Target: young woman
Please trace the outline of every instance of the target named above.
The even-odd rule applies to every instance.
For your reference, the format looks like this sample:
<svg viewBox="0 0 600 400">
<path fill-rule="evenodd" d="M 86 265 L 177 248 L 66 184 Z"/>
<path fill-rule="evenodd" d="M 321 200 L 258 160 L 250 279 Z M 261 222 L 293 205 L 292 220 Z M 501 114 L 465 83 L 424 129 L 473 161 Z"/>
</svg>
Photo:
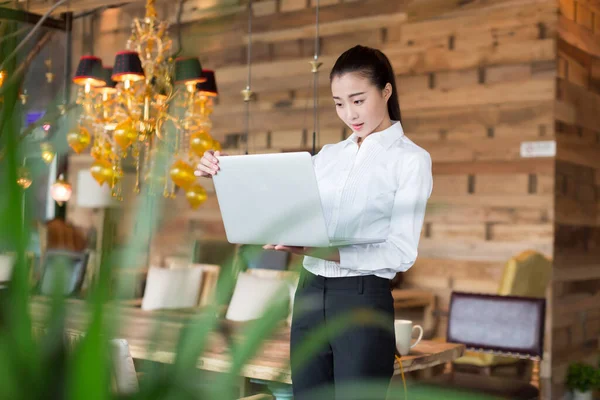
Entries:
<svg viewBox="0 0 600 400">
<path fill-rule="evenodd" d="M 406 271 L 414 264 L 427 201 L 432 191 L 431 160 L 429 154 L 405 136 L 402 126 L 394 73 L 388 58 L 379 50 L 357 45 L 343 53 L 337 60 L 330 74 L 331 89 L 338 116 L 353 132 L 348 139 L 335 144 L 325 145 L 313 160 L 330 237 L 387 238 L 383 243 L 342 247 L 335 249 L 319 249 L 270 245 L 265 248 L 305 255 L 295 301 L 291 338 L 293 391 L 296 400 L 316 399 L 309 391 L 324 386 L 335 386 L 335 400 L 350 399 L 353 394 L 340 392 L 344 384 L 375 380 L 384 383 L 379 393 L 369 393 L 369 399 L 384 399 L 388 381 L 393 375 L 395 350 L 393 301 L 389 283 L 397 272 Z M 353 326 L 333 338 L 308 363 L 295 367 L 294 350 L 317 327 L 337 317 L 361 309 L 373 310 L 383 316 L 384 326 Z M 210 177 L 218 172 L 217 153 L 207 152 L 198 167 L 201 175 Z M 298 311 L 299 304 L 310 304 L 309 308 Z"/>
</svg>

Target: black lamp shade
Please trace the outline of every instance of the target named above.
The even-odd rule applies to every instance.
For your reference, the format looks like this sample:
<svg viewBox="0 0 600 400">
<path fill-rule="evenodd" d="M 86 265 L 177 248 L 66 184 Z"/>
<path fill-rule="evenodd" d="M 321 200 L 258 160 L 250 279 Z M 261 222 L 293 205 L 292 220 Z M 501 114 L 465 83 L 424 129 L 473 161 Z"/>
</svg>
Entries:
<svg viewBox="0 0 600 400">
<path fill-rule="evenodd" d="M 99 87 L 104 85 L 105 83 L 102 78 L 102 62 L 100 58 L 93 56 L 81 56 L 73 81 L 75 84 L 83 86 L 87 84 L 93 87 Z"/>
<path fill-rule="evenodd" d="M 183 58 L 177 58 L 175 61 L 175 83 L 195 84 L 200 82 L 204 82 L 205 80 L 202 73 L 202 68 L 200 62 L 198 58 L 188 57 Z"/>
<path fill-rule="evenodd" d="M 138 53 L 133 51 L 123 51 L 116 54 L 112 75 L 112 80 L 119 82 L 122 82 L 127 80 L 136 81 L 143 79 L 145 75 Z"/>
<path fill-rule="evenodd" d="M 115 92 L 116 90 L 116 84 L 118 83 L 113 80 L 112 81 L 113 68 L 111 67 L 103 67 L 103 71 L 102 72 L 103 76 L 103 80 L 106 84 L 98 89 L 101 91 L 110 92 Z"/>
<path fill-rule="evenodd" d="M 198 91 L 205 95 L 214 97 L 218 96 L 218 93 L 216 81 L 215 74 L 213 70 L 203 69 L 203 75 L 206 80 L 205 82 L 197 83 L 196 87 Z"/>
</svg>

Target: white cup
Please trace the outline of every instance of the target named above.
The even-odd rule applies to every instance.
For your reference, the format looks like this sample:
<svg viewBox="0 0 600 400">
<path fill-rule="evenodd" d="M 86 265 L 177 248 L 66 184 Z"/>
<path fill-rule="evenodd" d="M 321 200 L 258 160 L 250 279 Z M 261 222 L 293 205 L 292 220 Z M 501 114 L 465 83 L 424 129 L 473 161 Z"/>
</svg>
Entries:
<svg viewBox="0 0 600 400">
<path fill-rule="evenodd" d="M 421 341 L 423 334 L 423 328 L 419 325 L 413 326 L 412 321 L 408 320 L 395 320 L 394 325 L 395 329 L 395 333 L 396 347 L 398 351 L 401 356 L 405 356 L 409 354 L 410 350 L 414 347 Z M 418 329 L 420 332 L 418 338 L 413 344 L 411 344 L 412 338 L 412 334 L 415 329 Z"/>
</svg>

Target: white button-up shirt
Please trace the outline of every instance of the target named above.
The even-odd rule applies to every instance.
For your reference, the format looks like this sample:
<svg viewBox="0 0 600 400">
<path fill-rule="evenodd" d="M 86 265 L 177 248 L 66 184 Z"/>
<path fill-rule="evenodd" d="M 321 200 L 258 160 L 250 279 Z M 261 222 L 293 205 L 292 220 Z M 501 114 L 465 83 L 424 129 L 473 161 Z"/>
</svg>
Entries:
<svg viewBox="0 0 600 400">
<path fill-rule="evenodd" d="M 429 153 L 417 145 L 405 136 L 400 122 L 395 122 L 392 126 L 382 131 L 371 134 L 365 138 L 359 147 L 354 133 L 347 139 L 338 143 L 324 146 L 320 152 L 313 157 L 313 161 L 329 236 L 333 238 L 387 239 L 382 243 L 339 247 L 340 262 L 336 263 L 308 256 L 304 258 L 304 267 L 313 274 L 329 277 L 342 277 L 366 275 L 374 275 L 391 279 L 398 272 L 408 270 L 415 262 L 427 202 L 432 190 L 431 159 Z"/>
</svg>

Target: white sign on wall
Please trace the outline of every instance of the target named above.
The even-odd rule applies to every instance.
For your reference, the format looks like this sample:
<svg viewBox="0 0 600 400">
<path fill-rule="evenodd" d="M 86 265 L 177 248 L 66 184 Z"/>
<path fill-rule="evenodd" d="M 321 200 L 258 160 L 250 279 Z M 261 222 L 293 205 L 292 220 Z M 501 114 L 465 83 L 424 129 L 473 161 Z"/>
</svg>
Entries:
<svg viewBox="0 0 600 400">
<path fill-rule="evenodd" d="M 535 141 L 523 142 L 521 143 L 520 152 L 521 157 L 552 157 L 556 156 L 556 141 Z"/>
</svg>

